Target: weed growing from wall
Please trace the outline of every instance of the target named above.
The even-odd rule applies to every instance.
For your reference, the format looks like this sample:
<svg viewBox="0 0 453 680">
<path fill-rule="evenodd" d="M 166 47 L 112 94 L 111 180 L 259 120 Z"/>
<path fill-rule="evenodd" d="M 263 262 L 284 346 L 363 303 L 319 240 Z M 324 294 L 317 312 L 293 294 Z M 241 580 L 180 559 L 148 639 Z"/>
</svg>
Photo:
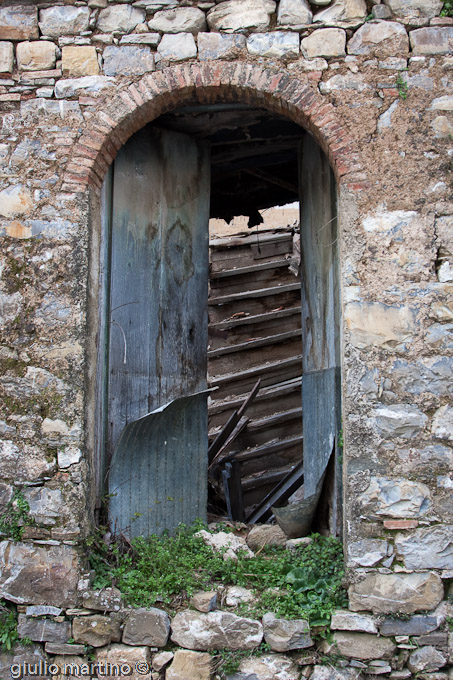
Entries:
<svg viewBox="0 0 453 680">
<path fill-rule="evenodd" d="M 0 531 L 3 538 L 10 538 L 15 541 L 20 541 L 22 537 L 25 525 L 30 525 L 34 524 L 34 520 L 29 516 L 30 507 L 20 490 L 15 490 L 11 499 L 8 503 L 4 512 L 0 514 Z"/>
<path fill-rule="evenodd" d="M 453 17 L 453 0 L 445 0 L 442 11 L 441 12 L 441 16 L 449 17 Z"/>
</svg>

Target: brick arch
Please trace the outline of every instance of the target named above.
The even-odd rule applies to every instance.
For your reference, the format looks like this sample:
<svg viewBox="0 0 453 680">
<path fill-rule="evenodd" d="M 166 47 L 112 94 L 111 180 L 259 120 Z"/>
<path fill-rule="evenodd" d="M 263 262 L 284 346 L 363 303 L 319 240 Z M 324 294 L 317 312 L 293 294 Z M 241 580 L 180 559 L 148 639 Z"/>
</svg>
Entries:
<svg viewBox="0 0 453 680">
<path fill-rule="evenodd" d="M 62 189 L 77 193 L 85 193 L 88 187 L 100 188 L 106 172 L 117 152 L 134 133 L 160 115 L 183 104 L 195 93 L 201 103 L 237 101 L 264 108 L 286 116 L 311 132 L 329 159 L 338 183 L 344 184 L 355 192 L 367 187 L 366 174 L 360 164 L 358 154 L 353 151 L 353 142 L 344 126 L 338 119 L 338 113 L 332 104 L 328 102 L 308 83 L 291 76 L 284 70 L 276 71 L 245 62 L 226 62 L 218 61 L 204 64 L 193 63 L 169 67 L 145 76 L 138 81 L 123 88 L 91 117 L 78 141 L 73 148 L 70 161 L 65 171 Z"/>
</svg>

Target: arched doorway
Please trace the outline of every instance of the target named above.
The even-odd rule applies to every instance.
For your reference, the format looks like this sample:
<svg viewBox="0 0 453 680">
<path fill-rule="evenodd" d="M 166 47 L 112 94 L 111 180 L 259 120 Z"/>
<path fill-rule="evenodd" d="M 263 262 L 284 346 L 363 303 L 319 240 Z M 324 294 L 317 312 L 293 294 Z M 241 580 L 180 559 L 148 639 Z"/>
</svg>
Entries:
<svg viewBox="0 0 453 680">
<path fill-rule="evenodd" d="M 103 287 L 105 302 L 102 317 L 107 350 L 104 360 L 104 382 L 99 401 L 104 434 L 106 468 L 110 469 L 110 517 L 115 529 L 135 536 L 153 533 L 205 516 L 207 455 L 206 386 L 208 239 L 208 216 L 256 215 L 259 209 L 301 198 L 303 378 L 304 496 L 318 493 L 330 460 L 329 495 L 326 505 L 330 529 L 335 532 L 339 526 L 338 500 L 339 472 L 334 461 L 340 410 L 336 206 L 335 181 L 327 159 L 310 134 L 284 117 L 240 103 L 199 104 L 196 100 L 161 117 L 135 134 L 118 153 L 112 171 L 104 184 L 104 247 L 107 266 Z"/>
</svg>

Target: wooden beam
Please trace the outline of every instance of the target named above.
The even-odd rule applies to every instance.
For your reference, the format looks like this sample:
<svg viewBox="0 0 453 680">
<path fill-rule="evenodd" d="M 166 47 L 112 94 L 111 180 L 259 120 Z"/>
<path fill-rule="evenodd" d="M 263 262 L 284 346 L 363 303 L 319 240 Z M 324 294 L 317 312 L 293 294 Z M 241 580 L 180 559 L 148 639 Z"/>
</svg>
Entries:
<svg viewBox="0 0 453 680">
<path fill-rule="evenodd" d="M 290 183 L 280 179 L 263 170 L 257 169 L 245 169 L 244 172 L 250 175 L 258 178 L 263 180 L 268 183 L 273 184 L 280 187 L 293 192 L 298 195 L 298 190 L 296 186 Z"/>
</svg>

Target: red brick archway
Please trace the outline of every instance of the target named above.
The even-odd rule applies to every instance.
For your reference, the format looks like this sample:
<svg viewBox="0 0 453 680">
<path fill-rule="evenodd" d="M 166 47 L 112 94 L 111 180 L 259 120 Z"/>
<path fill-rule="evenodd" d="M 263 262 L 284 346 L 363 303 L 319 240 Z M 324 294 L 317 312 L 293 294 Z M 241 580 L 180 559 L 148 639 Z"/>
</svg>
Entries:
<svg viewBox="0 0 453 680">
<path fill-rule="evenodd" d="M 366 174 L 360 164 L 347 131 L 338 118 L 338 113 L 332 104 L 326 101 L 307 77 L 298 79 L 289 75 L 283 70 L 275 71 L 245 62 L 224 62 L 220 61 L 203 64 L 193 63 L 170 67 L 145 76 L 136 83 L 127 85 L 104 105 L 100 104 L 99 108 L 92 117 L 75 145 L 65 172 L 62 190 L 77 193 L 85 193 L 88 186 L 100 188 L 106 172 L 121 147 L 135 132 L 160 115 L 179 106 L 195 93 L 201 103 L 237 101 L 249 103 L 285 115 L 312 133 L 327 156 L 334 171 L 338 184 L 344 184 L 354 192 L 366 188 Z"/>
</svg>

